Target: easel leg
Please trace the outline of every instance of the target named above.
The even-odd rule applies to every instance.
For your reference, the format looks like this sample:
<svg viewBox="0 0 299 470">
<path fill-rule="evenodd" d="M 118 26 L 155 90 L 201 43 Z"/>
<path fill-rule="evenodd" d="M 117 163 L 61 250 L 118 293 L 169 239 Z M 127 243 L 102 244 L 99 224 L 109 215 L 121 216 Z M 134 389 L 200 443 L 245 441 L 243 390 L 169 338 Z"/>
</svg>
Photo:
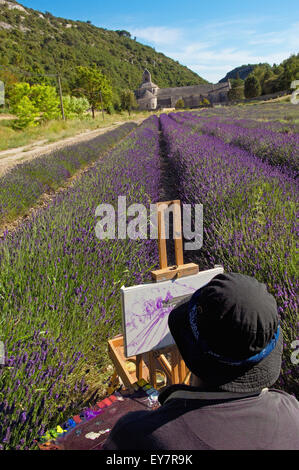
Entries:
<svg viewBox="0 0 299 470">
<path fill-rule="evenodd" d="M 186 376 L 183 382 L 185 385 L 190 385 L 190 382 L 191 372 L 189 371 Z"/>
<path fill-rule="evenodd" d="M 143 364 L 144 364 L 142 355 L 141 354 L 136 356 L 136 376 L 138 381 L 142 378 L 143 372 Z"/>
<path fill-rule="evenodd" d="M 155 358 L 153 353 L 152 351 L 148 353 L 149 367 L 149 381 L 152 386 L 152 387 L 156 388 L 156 375 Z"/>
<path fill-rule="evenodd" d="M 186 371 L 186 367 L 182 357 L 180 353 L 178 351 L 177 355 L 178 354 L 179 373 L 179 382 L 182 384 L 185 378 L 187 373 Z"/>
<path fill-rule="evenodd" d="M 108 394 L 112 394 L 117 387 L 118 387 L 120 383 L 119 381 L 119 377 L 117 371 L 115 370 L 110 380 L 110 383 L 108 387 Z"/>
<path fill-rule="evenodd" d="M 178 352 L 176 348 L 171 352 L 172 378 L 172 384 L 179 384 L 180 380 L 179 373 L 179 363 Z"/>
</svg>

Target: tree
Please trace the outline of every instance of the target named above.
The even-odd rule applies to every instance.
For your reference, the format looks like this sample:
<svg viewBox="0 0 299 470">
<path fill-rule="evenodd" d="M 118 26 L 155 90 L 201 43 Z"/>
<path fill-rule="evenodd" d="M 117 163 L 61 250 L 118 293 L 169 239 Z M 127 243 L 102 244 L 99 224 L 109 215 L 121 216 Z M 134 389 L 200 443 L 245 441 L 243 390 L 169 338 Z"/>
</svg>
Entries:
<svg viewBox="0 0 299 470">
<path fill-rule="evenodd" d="M 90 107 L 90 105 L 88 101 L 85 97 L 76 97 L 68 95 L 67 95 L 63 97 L 64 112 L 67 119 L 80 118 L 82 118 L 84 114 Z"/>
<path fill-rule="evenodd" d="M 55 87 L 47 85 L 41 85 L 38 84 L 31 86 L 29 96 L 31 101 L 35 107 L 40 113 L 41 121 L 47 121 L 53 119 L 58 119 L 60 115 L 59 106 L 59 99 Z"/>
<path fill-rule="evenodd" d="M 264 81 L 262 88 L 262 94 L 265 95 L 274 93 L 278 91 L 279 91 L 279 89 L 277 77 L 273 77 Z"/>
<path fill-rule="evenodd" d="M 115 32 L 120 36 L 122 37 L 131 38 L 131 34 L 128 31 L 124 30 L 116 30 Z"/>
<path fill-rule="evenodd" d="M 132 109 L 137 107 L 137 105 L 134 93 L 130 90 L 128 89 L 126 89 L 121 92 L 121 106 L 122 110 L 127 110 L 130 116 Z"/>
<path fill-rule="evenodd" d="M 15 84 L 11 93 L 10 103 L 12 111 L 18 118 L 13 125 L 17 128 L 23 128 L 29 126 L 36 125 L 40 122 L 58 118 L 60 114 L 59 107 L 59 99 L 55 87 L 44 85 L 33 85 L 31 86 L 25 82 Z"/>
<path fill-rule="evenodd" d="M 245 86 L 244 90 L 246 99 L 247 98 L 253 98 L 257 97 L 261 95 L 261 86 L 259 81 L 257 77 L 252 74 L 251 74 L 246 78 L 245 82 Z"/>
<path fill-rule="evenodd" d="M 274 74 L 279 76 L 280 75 L 284 72 L 284 68 L 280 65 L 278 65 L 274 64 L 273 66 L 273 70 Z"/>
<path fill-rule="evenodd" d="M 112 97 L 113 104 L 113 108 L 116 112 L 120 112 L 122 109 L 120 94 L 120 92 L 118 92 L 115 90 L 113 90 L 113 99 Z"/>
<path fill-rule="evenodd" d="M 292 82 L 292 81 L 297 80 L 299 79 L 299 54 L 295 55 L 292 55 L 286 60 L 280 65 L 282 65 L 284 70 L 280 77 L 279 78 L 279 86 L 280 90 L 290 90 L 290 86 Z"/>
<path fill-rule="evenodd" d="M 76 80 L 77 88 L 72 90 L 82 96 L 85 96 L 91 105 L 92 117 L 95 118 L 95 111 L 98 107 L 100 109 L 109 107 L 112 103 L 112 88 L 110 82 L 107 77 L 103 74 L 95 67 L 89 67 L 79 66 L 76 70 Z"/>
<path fill-rule="evenodd" d="M 201 103 L 202 105 L 206 107 L 209 106 L 210 106 L 211 103 L 210 102 L 207 98 L 204 98 Z"/>
<path fill-rule="evenodd" d="M 30 93 L 30 86 L 29 84 L 24 82 L 19 82 L 21 83 L 16 83 L 13 87 L 11 94 L 10 104 L 12 108 L 12 109 L 17 106 L 24 96 L 28 96 Z"/>
<path fill-rule="evenodd" d="M 228 93 L 228 99 L 231 101 L 238 101 L 244 99 L 244 82 L 243 80 L 239 78 L 240 79 L 232 79 L 230 80 L 231 84 L 231 88 Z"/>
<path fill-rule="evenodd" d="M 13 123 L 13 127 L 16 129 L 22 129 L 26 127 L 30 127 L 38 125 L 37 119 L 39 115 L 39 111 L 37 110 L 28 96 L 23 96 L 19 102 L 14 106 L 13 111 L 17 118 Z"/>
<path fill-rule="evenodd" d="M 183 99 L 181 98 L 176 102 L 175 107 L 177 109 L 181 109 L 185 107 L 185 104 Z"/>
<path fill-rule="evenodd" d="M 14 86 L 18 81 L 17 77 L 11 72 L 7 70 L 0 70 L 0 81 L 3 81 L 5 89 L 5 99 L 9 99 L 10 97 L 11 92 Z"/>
</svg>

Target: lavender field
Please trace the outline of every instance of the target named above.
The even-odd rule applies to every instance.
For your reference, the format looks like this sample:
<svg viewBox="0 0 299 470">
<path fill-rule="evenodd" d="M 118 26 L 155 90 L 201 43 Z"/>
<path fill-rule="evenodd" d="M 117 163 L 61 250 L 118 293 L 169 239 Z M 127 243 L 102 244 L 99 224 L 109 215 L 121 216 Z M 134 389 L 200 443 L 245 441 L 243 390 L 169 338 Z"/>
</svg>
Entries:
<svg viewBox="0 0 299 470">
<path fill-rule="evenodd" d="M 289 120 L 287 133 L 284 122 L 275 124 L 277 112 L 265 116 L 244 116 L 222 111 L 222 116 L 212 114 L 213 110 L 198 112 L 186 112 L 150 117 L 140 126 L 133 130 L 68 189 L 58 194 L 46 208 L 41 209 L 0 241 L 0 302 L 1 320 L 0 339 L 5 342 L 7 367 L 0 368 L 0 448 L 5 449 L 36 449 L 34 440 L 93 400 L 96 393 L 104 393 L 108 371 L 107 339 L 121 332 L 120 286 L 138 284 L 150 279 L 149 272 L 159 264 L 156 240 L 98 240 L 95 235 L 95 209 L 101 203 L 112 203 L 116 208 L 118 195 L 127 196 L 127 204 L 139 202 L 148 206 L 170 194 L 188 204 L 203 203 L 204 212 L 204 244 L 200 251 L 186 253 L 185 259 L 199 263 L 201 269 L 211 268 L 215 264 L 222 264 L 226 270 L 252 275 L 266 284 L 277 300 L 284 337 L 284 355 L 281 375 L 275 387 L 297 395 L 296 366 L 291 363 L 292 342 L 297 338 L 299 324 L 296 297 L 298 286 L 296 255 L 297 232 L 298 186 L 295 173 L 298 168 L 298 133 L 296 119 Z M 165 181 L 171 182 L 171 188 L 165 188 Z M 57 169 L 57 180 L 63 171 Z M 73 158 L 66 152 L 64 159 Z M 288 104 L 283 112 L 288 116 Z"/>
<path fill-rule="evenodd" d="M 41 156 L 31 161 L 18 165 L 0 178 L 0 223 L 13 221 L 15 217 L 23 215 L 38 199 L 42 194 L 54 192 L 59 187 L 79 170 L 90 164 L 101 156 L 106 151 L 115 144 L 137 125 L 133 123 L 126 123 L 118 128 L 97 137 L 88 142 L 88 144 L 80 144 L 61 150 L 55 151 L 50 154 Z"/>
</svg>

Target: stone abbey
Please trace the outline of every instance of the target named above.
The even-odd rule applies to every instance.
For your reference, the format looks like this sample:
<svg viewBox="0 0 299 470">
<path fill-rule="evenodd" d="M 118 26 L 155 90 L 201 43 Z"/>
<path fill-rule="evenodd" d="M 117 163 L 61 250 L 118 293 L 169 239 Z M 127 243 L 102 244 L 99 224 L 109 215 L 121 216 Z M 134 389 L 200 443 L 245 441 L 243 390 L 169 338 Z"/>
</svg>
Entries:
<svg viewBox="0 0 299 470">
<path fill-rule="evenodd" d="M 160 88 L 152 82 L 150 72 L 146 69 L 143 74 L 143 78 L 142 83 L 135 93 L 136 98 L 139 109 L 146 110 L 154 110 L 164 108 L 174 108 L 179 99 L 183 99 L 186 107 L 190 108 L 194 107 L 198 107 L 204 98 L 208 99 L 211 104 L 216 103 L 224 103 L 228 101 L 228 92 L 230 89 L 230 81 L 216 84 L 207 84 L 169 88 Z"/>
</svg>

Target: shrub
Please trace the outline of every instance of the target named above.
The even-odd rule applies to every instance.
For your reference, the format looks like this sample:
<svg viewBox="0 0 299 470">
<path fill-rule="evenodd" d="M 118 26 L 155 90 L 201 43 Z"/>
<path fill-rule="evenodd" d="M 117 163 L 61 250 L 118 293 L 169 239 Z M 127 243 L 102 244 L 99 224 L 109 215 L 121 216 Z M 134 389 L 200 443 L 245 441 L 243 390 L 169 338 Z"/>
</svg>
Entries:
<svg viewBox="0 0 299 470">
<path fill-rule="evenodd" d="M 27 83 L 17 83 L 13 88 L 10 101 L 12 113 L 17 116 L 17 120 L 13 123 L 15 128 L 23 128 L 45 121 L 58 118 L 60 114 L 59 101 L 55 88 L 51 86 L 38 84 L 31 86 Z M 35 118 L 40 117 L 39 121 Z"/>
<path fill-rule="evenodd" d="M 132 109 L 136 108 L 137 105 L 134 93 L 130 90 L 128 89 L 124 89 L 126 90 L 122 90 L 121 95 L 121 106 L 122 110 L 127 110 L 130 116 L 130 114 Z"/>
<path fill-rule="evenodd" d="M 90 108 L 90 105 L 88 101 L 85 97 L 76 97 L 68 95 L 67 95 L 63 97 L 63 103 L 65 116 L 67 119 L 71 119 L 79 117 L 79 118 L 83 116 L 86 111 Z"/>
<path fill-rule="evenodd" d="M 204 106 L 210 106 L 211 103 L 210 102 L 207 98 L 205 98 L 203 99 L 201 104 Z"/>
<path fill-rule="evenodd" d="M 181 109 L 185 107 L 185 104 L 183 99 L 181 98 L 176 102 L 175 107 L 177 109 Z"/>
<path fill-rule="evenodd" d="M 13 123 L 13 128 L 17 129 L 21 129 L 34 126 L 38 124 L 37 118 L 39 115 L 39 113 L 33 104 L 27 96 L 23 96 L 19 102 L 14 108 L 14 114 L 18 115 L 17 118 Z"/>
<path fill-rule="evenodd" d="M 60 114 L 59 103 L 59 99 L 55 87 L 50 86 L 46 85 L 33 85 L 30 89 L 29 97 L 34 105 L 41 115 L 41 121 L 46 121 L 59 118 Z"/>
<path fill-rule="evenodd" d="M 257 97 L 261 95 L 261 86 L 258 78 L 253 75 L 249 75 L 245 81 L 245 88 L 244 90 L 246 99 L 247 98 L 253 98 Z"/>
</svg>

